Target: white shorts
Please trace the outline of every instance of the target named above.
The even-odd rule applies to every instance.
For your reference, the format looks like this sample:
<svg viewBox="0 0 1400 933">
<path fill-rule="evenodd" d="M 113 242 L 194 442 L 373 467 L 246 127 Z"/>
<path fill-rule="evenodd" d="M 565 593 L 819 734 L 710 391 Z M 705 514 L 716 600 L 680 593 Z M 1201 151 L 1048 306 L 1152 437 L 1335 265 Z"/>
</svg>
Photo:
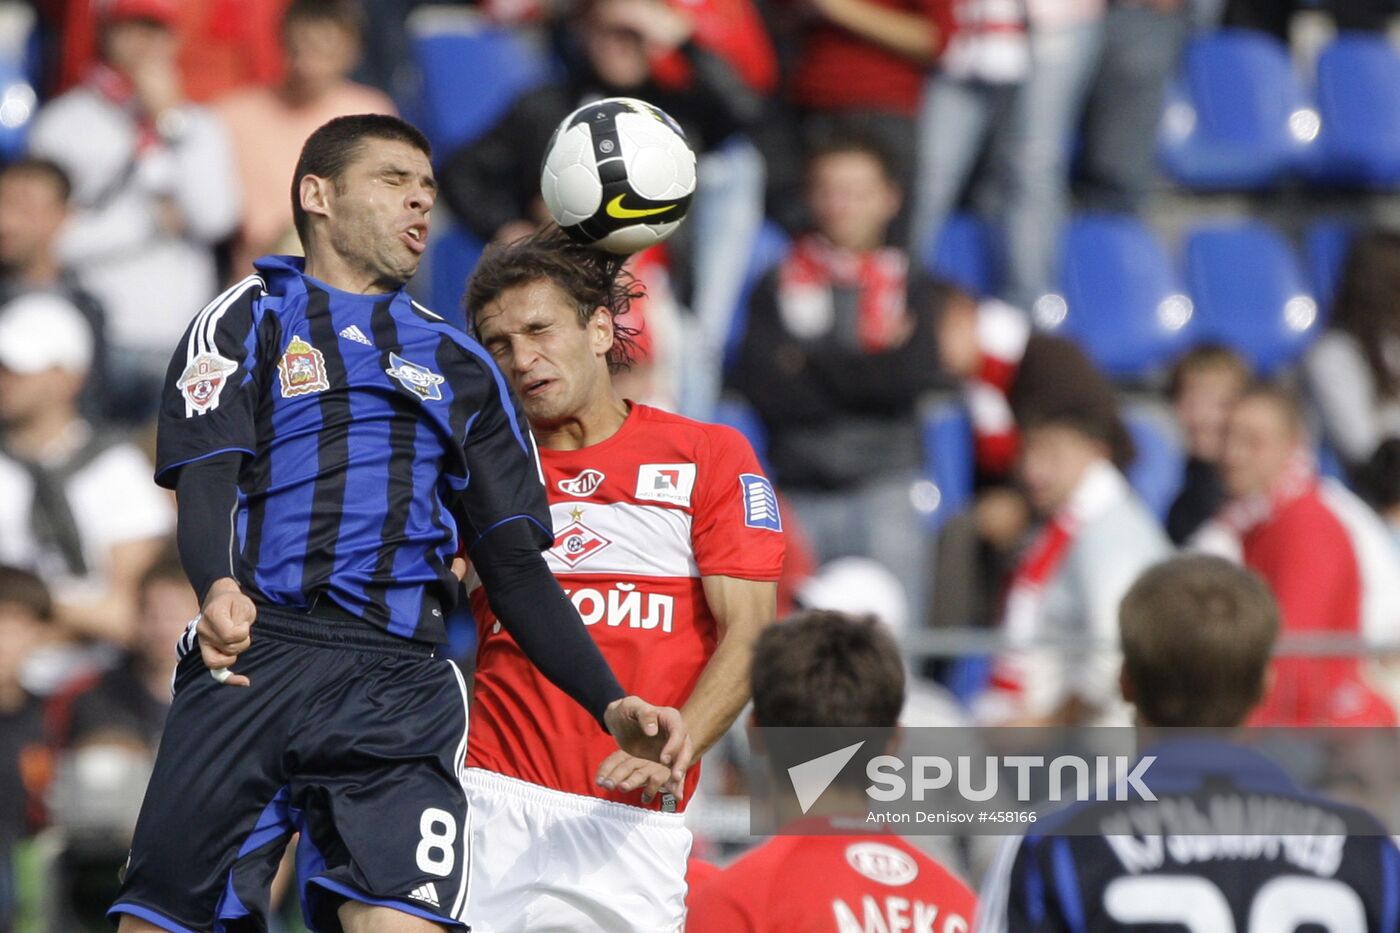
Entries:
<svg viewBox="0 0 1400 933">
<path fill-rule="evenodd" d="M 470 880 L 465 918 L 474 933 L 584 933 L 598 931 L 608 933 L 669 933 L 683 929 L 687 888 L 684 874 L 693 838 L 681 814 L 666 814 L 547 788 L 481 769 L 469 768 L 465 773 L 472 837 Z"/>
</svg>

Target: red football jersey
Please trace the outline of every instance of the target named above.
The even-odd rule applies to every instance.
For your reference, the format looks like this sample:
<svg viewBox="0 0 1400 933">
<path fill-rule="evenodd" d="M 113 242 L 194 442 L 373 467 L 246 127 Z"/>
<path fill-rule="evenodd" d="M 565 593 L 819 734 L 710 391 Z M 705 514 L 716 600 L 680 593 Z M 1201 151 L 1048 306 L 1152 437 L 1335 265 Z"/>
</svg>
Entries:
<svg viewBox="0 0 1400 933">
<path fill-rule="evenodd" d="M 975 913 L 976 897 L 970 889 L 935 861 L 891 832 L 871 832 L 862 819 L 822 821 L 821 830 L 841 830 L 845 821 L 857 835 L 777 836 L 750 852 L 700 888 L 690 902 L 686 933 L 845 933 L 849 931 L 900 930 L 915 933 L 967 933 Z"/>
<path fill-rule="evenodd" d="M 701 577 L 717 575 L 776 582 L 783 566 L 783 533 L 776 498 L 747 440 L 731 428 L 700 423 L 634 403 L 620 431 L 598 444 L 574 451 L 539 450 L 557 539 L 546 560 L 624 688 L 654 704 L 681 707 L 693 690 L 717 643 L 716 621 L 704 597 Z M 478 626 L 479 643 L 466 763 L 551 788 L 640 806 L 640 793 L 609 792 L 593 784 L 596 769 L 617 745 L 581 707 L 548 681 L 527 659 L 491 611 L 479 581 L 469 580 L 471 607 Z M 685 801 L 689 800 L 699 775 L 698 765 L 688 771 Z"/>
</svg>

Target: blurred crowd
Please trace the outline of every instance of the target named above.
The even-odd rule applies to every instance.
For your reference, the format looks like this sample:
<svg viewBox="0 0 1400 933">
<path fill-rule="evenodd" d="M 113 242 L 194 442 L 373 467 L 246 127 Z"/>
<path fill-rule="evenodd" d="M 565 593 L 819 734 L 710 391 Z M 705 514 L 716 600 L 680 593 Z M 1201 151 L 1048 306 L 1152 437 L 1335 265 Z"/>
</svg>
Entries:
<svg viewBox="0 0 1400 933">
<path fill-rule="evenodd" d="M 909 723 L 1068 724 L 1127 722 L 1118 692 L 1117 605 L 1139 573 L 1180 547 L 1227 555 L 1263 576 L 1280 602 L 1286 635 L 1331 635 L 1344 650 L 1277 661 L 1274 686 L 1253 721 L 1270 725 L 1395 725 L 1400 685 L 1379 645 L 1400 641 L 1400 232 L 1371 228 L 1354 239 L 1326 325 L 1297 363 L 1259 378 L 1246 345 L 1199 344 L 1151 379 L 1115 382 L 1075 341 L 1039 328 L 1031 309 L 1055 288 L 1062 228 L 1074 209 L 1151 217 L 1164 194 L 1154 155 L 1165 91 L 1192 32 L 1227 25 L 1288 37 L 1295 11 L 1282 0 L 488 0 L 443 6 L 481 28 L 505 28 L 551 63 L 544 78 L 505 101 L 473 132 L 434 155 L 442 192 L 434 224 L 479 245 L 515 238 L 545 220 L 537 170 L 554 125 L 579 104 L 605 96 L 644 97 L 676 117 L 699 156 L 700 191 L 688 221 L 672 240 L 634 260 L 646 286 L 640 363 L 621 375 L 627 396 L 746 429 L 783 495 L 790 558 L 785 602 L 878 615 L 910 649 Z M 302 140 L 327 119 L 352 112 L 423 113 L 412 26 L 443 11 L 406 0 L 36 0 L 0 3 L 0 49 L 16 49 L 39 102 L 0 174 L 0 932 L 17 924 L 18 878 L 47 878 L 42 908 L 50 929 L 95 929 L 112 894 L 168 700 L 175 638 L 198 608 L 172 552 L 173 502 L 151 480 L 152 420 L 173 348 L 192 316 L 264 252 L 297 252 L 288 187 Z M 1005 270 L 991 294 L 935 277 L 924 260 L 950 216 L 969 210 L 995 229 Z M 1166 501 L 1149 503 L 1130 479 L 1137 451 L 1124 411 L 1146 404 L 1163 414 L 1183 465 Z M 927 415 L 931 398 L 961 413 L 971 496 L 955 510 L 930 473 Z M 1384 29 L 1395 10 L 1389 0 L 1334 0 L 1316 5 L 1341 29 Z M 913 649 L 947 632 L 999 633 L 1002 650 L 942 653 Z M 427 265 L 413 289 L 444 309 Z M 480 88 L 436 89 L 467 100 Z M 733 771 L 711 767 L 720 791 Z"/>
</svg>

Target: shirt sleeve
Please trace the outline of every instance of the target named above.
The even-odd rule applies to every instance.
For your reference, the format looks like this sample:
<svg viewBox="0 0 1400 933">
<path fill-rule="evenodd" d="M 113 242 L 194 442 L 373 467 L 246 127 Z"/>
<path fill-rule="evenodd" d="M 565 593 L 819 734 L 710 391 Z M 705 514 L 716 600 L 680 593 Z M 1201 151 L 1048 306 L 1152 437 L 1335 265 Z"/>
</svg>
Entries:
<svg viewBox="0 0 1400 933">
<path fill-rule="evenodd" d="M 252 456 L 256 447 L 255 416 L 259 399 L 259 370 L 267 361 L 261 359 L 254 308 L 261 291 L 261 280 L 250 276 L 215 299 L 197 314 L 176 349 L 167 373 L 158 420 L 156 482 L 167 489 L 175 489 L 180 466 L 222 453 L 236 451 Z"/>
<path fill-rule="evenodd" d="M 715 427 L 708 430 L 707 446 L 699 466 L 692 535 L 692 544 L 701 576 L 730 576 L 744 579 L 770 581 L 777 580 L 781 574 L 785 549 L 782 518 L 773 485 L 764 474 L 751 447 L 741 434 L 732 429 Z"/>
<path fill-rule="evenodd" d="M 459 516 L 463 543 L 469 549 L 498 525 L 516 519 L 525 519 L 541 552 L 553 545 L 552 522 L 534 440 L 520 406 L 495 364 L 482 352 L 477 357 L 483 368 L 482 403 L 467 425 L 464 446 L 467 475 L 459 496 Z"/>
</svg>

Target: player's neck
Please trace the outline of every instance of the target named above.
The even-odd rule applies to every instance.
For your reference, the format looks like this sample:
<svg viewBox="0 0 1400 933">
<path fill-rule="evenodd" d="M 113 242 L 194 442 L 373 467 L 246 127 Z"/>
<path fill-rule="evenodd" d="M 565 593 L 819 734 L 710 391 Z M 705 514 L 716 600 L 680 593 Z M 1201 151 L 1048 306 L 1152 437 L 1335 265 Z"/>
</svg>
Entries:
<svg viewBox="0 0 1400 933">
<path fill-rule="evenodd" d="M 601 443 L 616 434 L 625 422 L 629 412 L 628 404 L 612 389 L 610 381 L 605 391 L 596 393 L 593 401 L 577 414 L 557 423 L 548 425 L 531 425 L 538 443 L 545 449 L 566 451 L 580 449 Z"/>
<path fill-rule="evenodd" d="M 780 798 L 777 804 L 777 826 L 782 827 L 802 821 L 815 821 L 833 819 L 863 821 L 869 812 L 869 800 L 859 791 L 849 791 L 834 785 L 819 797 L 805 813 L 800 809 L 795 800 Z"/>
<path fill-rule="evenodd" d="M 386 281 L 371 271 L 358 267 L 331 249 L 313 249 L 307 251 L 304 270 L 306 275 L 335 289 L 352 294 L 387 294 L 400 288 L 405 283 Z"/>
</svg>

